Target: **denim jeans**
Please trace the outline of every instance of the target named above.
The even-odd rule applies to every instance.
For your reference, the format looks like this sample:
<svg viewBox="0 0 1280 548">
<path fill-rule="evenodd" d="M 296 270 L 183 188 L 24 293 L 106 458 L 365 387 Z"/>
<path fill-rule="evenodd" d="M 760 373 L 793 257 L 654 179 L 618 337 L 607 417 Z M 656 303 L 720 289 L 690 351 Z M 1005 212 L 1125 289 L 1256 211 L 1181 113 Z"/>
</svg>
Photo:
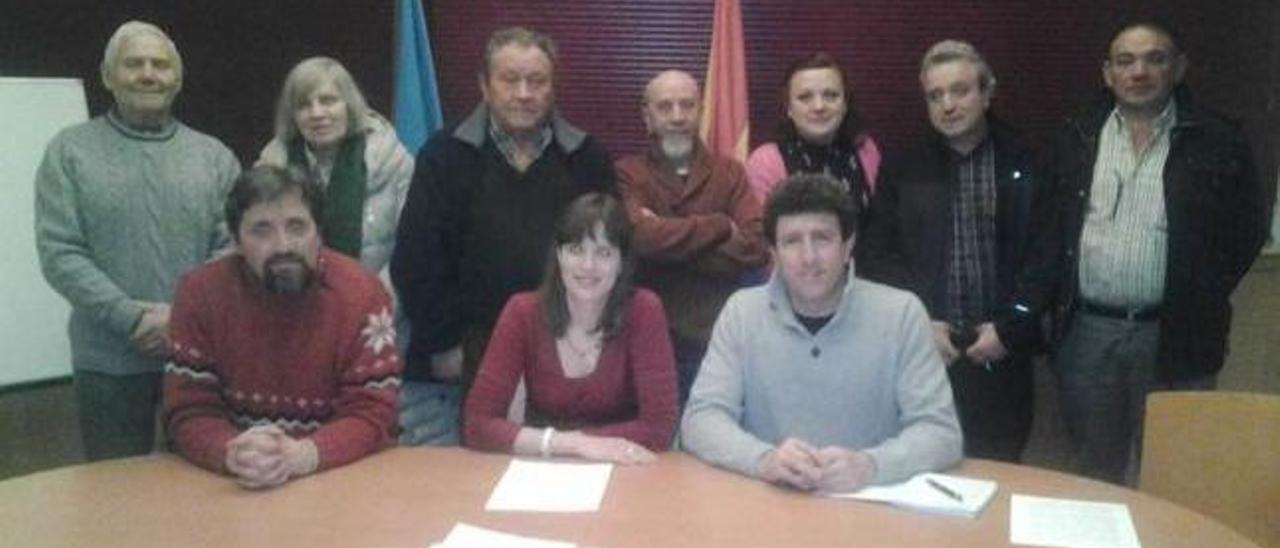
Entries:
<svg viewBox="0 0 1280 548">
<path fill-rule="evenodd" d="M 404 445 L 420 445 L 451 446 L 460 444 L 460 409 L 463 397 L 463 389 L 461 385 L 430 382 L 416 382 L 406 381 L 402 387 L 400 406 L 400 424 L 401 428 L 400 443 Z"/>
<path fill-rule="evenodd" d="M 690 392 L 691 387 L 699 372 L 702 360 L 707 350 L 707 343 L 694 341 L 680 337 L 672 331 L 670 335 L 674 347 L 678 394 L 678 410 L 682 413 Z"/>
</svg>

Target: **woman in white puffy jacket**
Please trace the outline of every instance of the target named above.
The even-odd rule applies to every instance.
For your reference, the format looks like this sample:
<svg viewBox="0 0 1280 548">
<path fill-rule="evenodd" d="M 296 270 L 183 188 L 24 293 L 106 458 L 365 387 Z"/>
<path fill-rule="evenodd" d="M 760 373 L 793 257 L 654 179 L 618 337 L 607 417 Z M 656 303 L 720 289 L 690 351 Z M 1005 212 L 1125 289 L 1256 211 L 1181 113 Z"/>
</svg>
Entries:
<svg viewBox="0 0 1280 548">
<path fill-rule="evenodd" d="M 296 167 L 306 171 L 325 189 L 325 207 L 320 223 L 325 245 L 357 259 L 370 271 L 382 277 L 391 257 L 399 215 L 412 177 L 414 160 L 399 140 L 392 125 L 379 114 L 371 110 L 349 72 L 336 60 L 325 57 L 312 57 L 297 64 L 287 76 L 278 99 L 275 116 L 275 136 L 262 150 L 258 163 Z"/>
</svg>

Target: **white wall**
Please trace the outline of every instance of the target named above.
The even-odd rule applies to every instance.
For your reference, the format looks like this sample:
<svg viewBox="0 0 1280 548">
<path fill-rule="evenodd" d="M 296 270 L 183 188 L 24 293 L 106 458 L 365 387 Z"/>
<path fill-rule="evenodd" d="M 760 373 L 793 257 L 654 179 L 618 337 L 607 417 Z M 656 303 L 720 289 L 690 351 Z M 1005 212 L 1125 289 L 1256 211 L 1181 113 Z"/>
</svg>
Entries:
<svg viewBox="0 0 1280 548">
<path fill-rule="evenodd" d="M 71 370 L 69 345 L 66 334 L 66 322 L 69 315 L 69 305 L 48 286 L 40 274 L 34 241 L 34 176 L 47 143 L 60 129 L 87 119 L 87 110 L 82 83 L 77 79 L 25 78 L 0 78 L 0 386 L 70 375 Z"/>
</svg>

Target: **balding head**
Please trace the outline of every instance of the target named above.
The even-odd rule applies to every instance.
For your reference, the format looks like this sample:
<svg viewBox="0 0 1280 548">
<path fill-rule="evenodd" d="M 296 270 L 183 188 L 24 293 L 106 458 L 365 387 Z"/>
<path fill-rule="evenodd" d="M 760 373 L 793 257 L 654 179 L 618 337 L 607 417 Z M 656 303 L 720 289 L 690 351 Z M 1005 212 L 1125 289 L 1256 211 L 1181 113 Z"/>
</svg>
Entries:
<svg viewBox="0 0 1280 548">
<path fill-rule="evenodd" d="M 687 90 L 691 89 L 695 97 L 700 95 L 696 79 L 687 72 L 680 70 L 668 70 L 659 73 L 650 80 L 645 89 L 643 99 L 645 106 L 653 101 L 655 94 L 670 89 L 680 89 Z"/>
<path fill-rule="evenodd" d="M 676 162 L 687 160 L 692 151 L 698 130 L 701 103 L 698 83 L 689 73 L 678 70 L 668 70 L 658 74 L 646 85 L 642 106 L 642 114 L 648 133 L 660 146 L 664 155 Z"/>
<path fill-rule="evenodd" d="M 1128 25 L 1116 35 L 1110 44 L 1108 58 L 1103 64 L 1103 78 L 1114 97 L 1118 108 L 1127 116 L 1153 119 L 1163 111 L 1175 89 L 1182 81 L 1187 67 L 1186 58 L 1179 48 L 1170 31 L 1157 23 L 1141 22 Z"/>
</svg>

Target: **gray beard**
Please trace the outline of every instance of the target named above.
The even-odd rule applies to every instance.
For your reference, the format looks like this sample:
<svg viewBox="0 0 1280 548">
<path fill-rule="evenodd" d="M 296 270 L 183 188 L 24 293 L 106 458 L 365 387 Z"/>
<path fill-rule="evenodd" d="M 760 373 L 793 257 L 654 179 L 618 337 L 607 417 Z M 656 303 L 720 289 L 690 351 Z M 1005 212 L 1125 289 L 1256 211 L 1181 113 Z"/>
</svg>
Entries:
<svg viewBox="0 0 1280 548">
<path fill-rule="evenodd" d="M 693 141 L 694 137 L 686 135 L 668 135 L 660 138 L 660 147 L 664 155 L 670 160 L 675 163 L 684 163 L 691 155 L 694 145 Z"/>
</svg>

